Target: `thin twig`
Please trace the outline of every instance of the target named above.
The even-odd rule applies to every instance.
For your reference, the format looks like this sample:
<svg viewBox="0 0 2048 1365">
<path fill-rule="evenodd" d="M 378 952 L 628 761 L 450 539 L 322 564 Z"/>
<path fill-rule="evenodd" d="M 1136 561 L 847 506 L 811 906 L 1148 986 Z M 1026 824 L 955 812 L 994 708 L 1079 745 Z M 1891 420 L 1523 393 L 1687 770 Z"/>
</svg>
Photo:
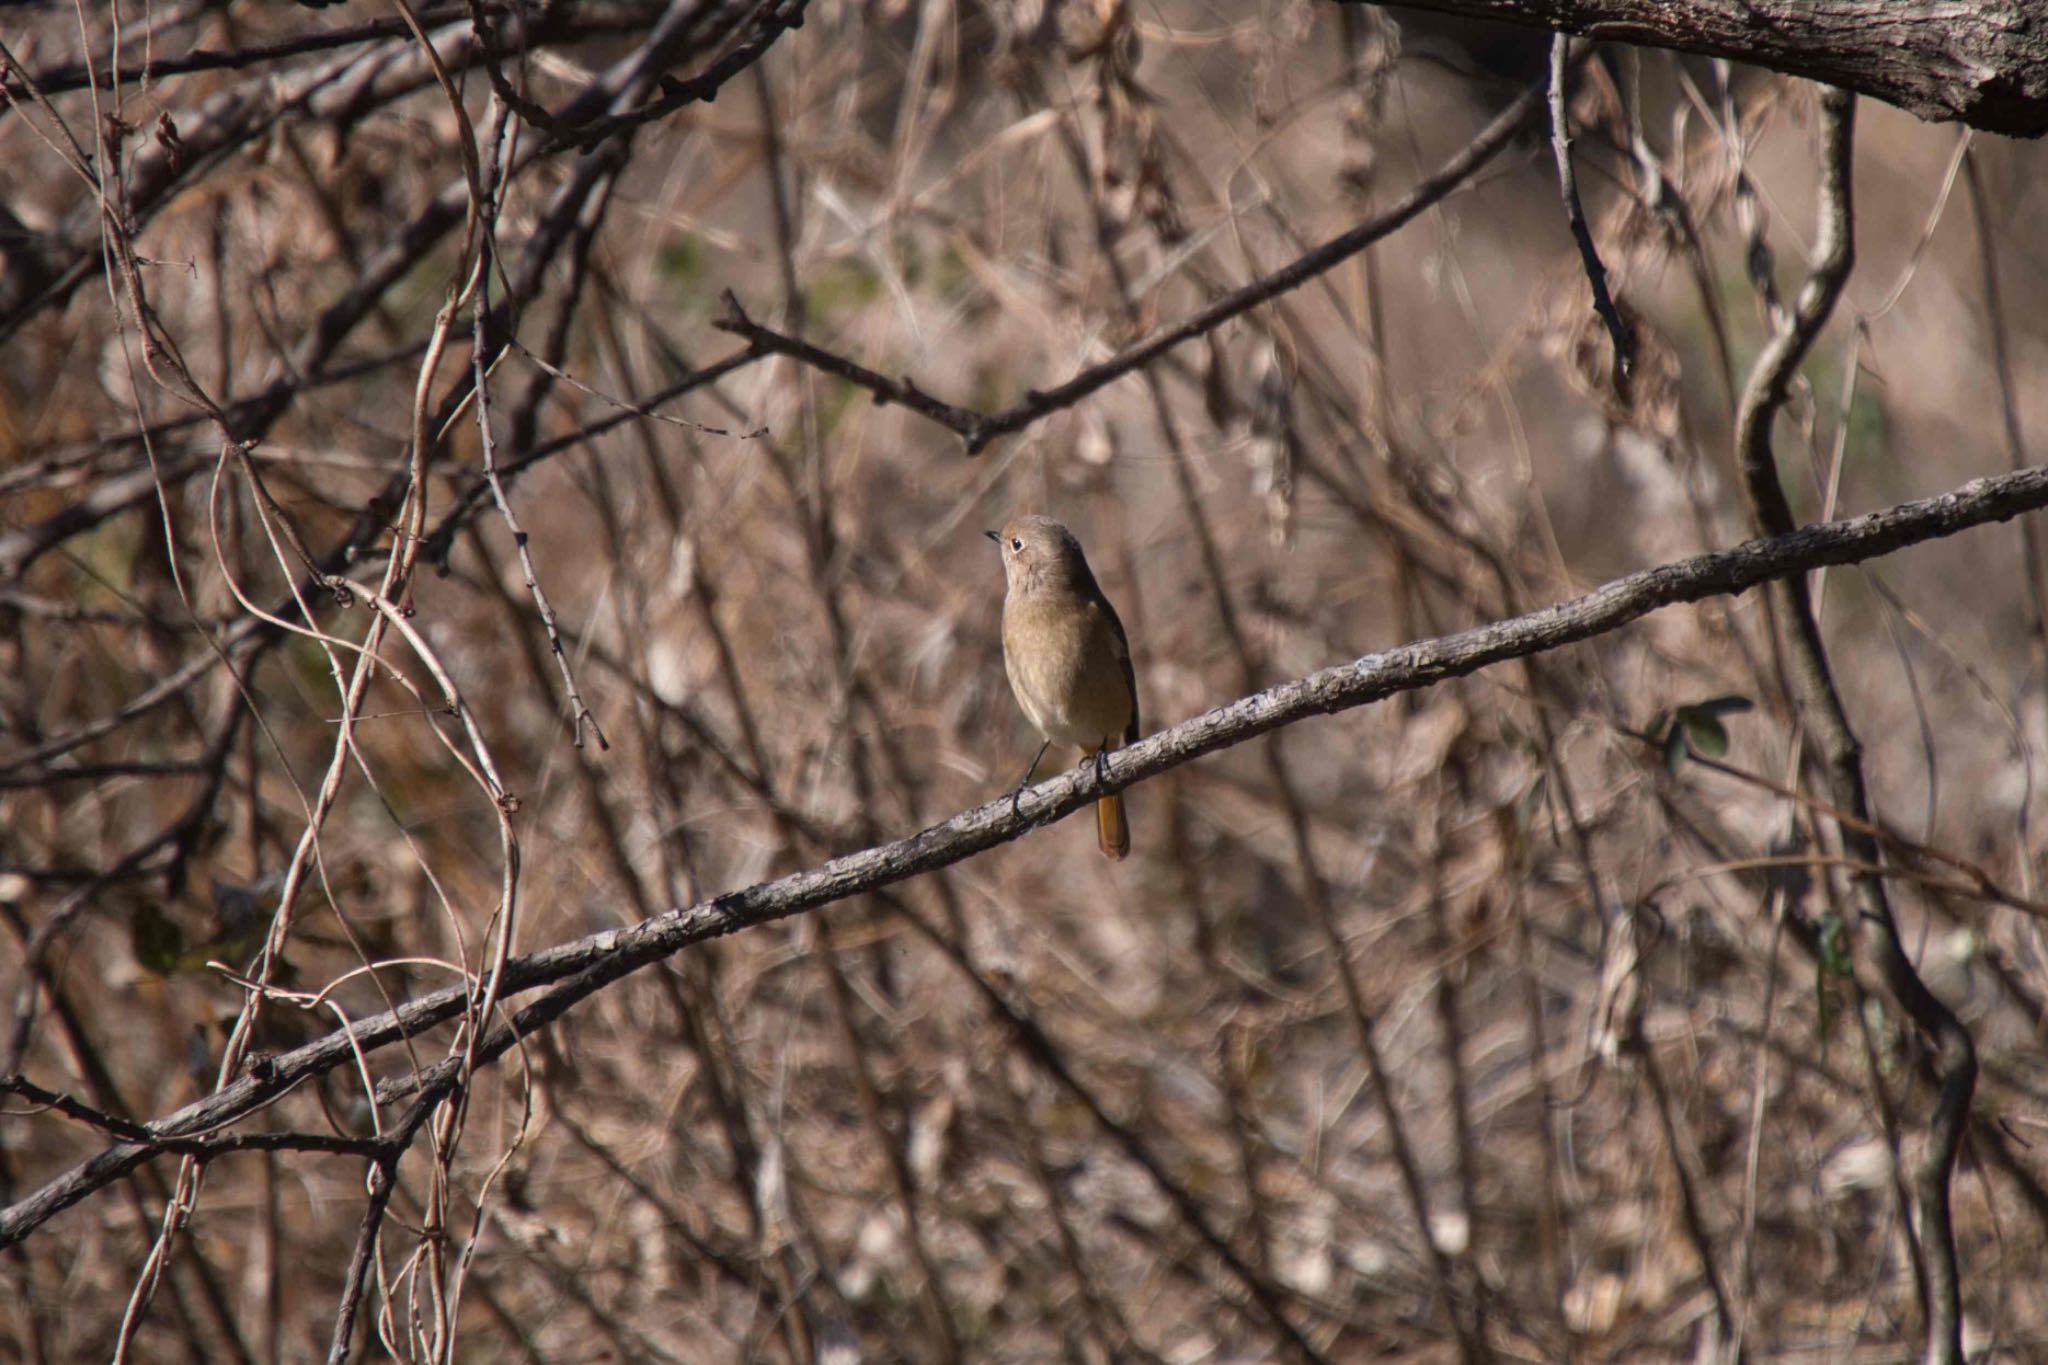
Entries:
<svg viewBox="0 0 2048 1365">
<path fill-rule="evenodd" d="M 1607 274 L 1586 221 L 1572 160 L 1568 102 L 1568 84 L 1570 35 L 1558 31 L 1551 44 L 1548 96 L 1552 143 L 1567 220 L 1579 252 L 1590 287 L 1594 309 L 1607 329 L 1613 350 L 1613 380 L 1616 391 L 1625 398 L 1634 367 L 1632 338 L 1609 293 Z"/>
<path fill-rule="evenodd" d="M 1511 660 L 1601 636 L 1664 607 L 1735 593 L 1824 565 L 1857 562 L 2048 506 L 2048 468 L 1971 481 L 1950 493 L 1637 572 L 1580 597 L 1495 623 L 1365 656 L 1216 707 L 1113 754 L 1101 767 L 1083 766 L 1034 787 L 1017 815 L 1007 794 L 899 840 L 830 860 L 819 866 L 505 962 L 500 978 L 504 997 L 556 982 L 553 992 L 517 1016 L 522 1031 L 541 1025 L 609 983 L 687 946 L 809 910 L 961 861 L 1092 803 L 1102 790 L 1118 791 L 1204 755 L 1311 717 L 1348 710 Z M 437 991 L 262 1064 L 213 1095 L 147 1125 L 158 1136 L 182 1136 L 231 1123 L 308 1078 L 464 1013 L 472 999 L 465 983 Z M 13 1244 L 56 1214 L 161 1153 L 152 1144 L 123 1142 L 57 1177 L 0 1213 L 0 1249 Z M 443 1067 L 460 1069 L 457 1057 L 380 1087 L 382 1099 L 432 1083 Z M 478 1049 L 478 1064 L 514 1041 L 508 1037 Z"/>
<path fill-rule="evenodd" d="M 698 75 L 686 79 L 664 75 L 658 80 L 659 95 L 639 107 L 579 122 L 572 115 L 556 115 L 522 96 L 502 73 L 499 53 L 479 5 L 474 10 L 474 29 L 487 58 L 483 64 L 496 94 L 526 121 L 543 130 L 557 145 L 587 150 L 692 104 L 713 100 L 728 81 L 760 60 L 783 33 L 802 26 L 809 0 L 765 0 L 754 15 L 745 35 Z"/>
<path fill-rule="evenodd" d="M 1328 241 L 1267 276 L 1228 293 L 1186 319 L 1047 390 L 1029 390 L 1021 401 L 992 414 L 961 407 L 927 394 L 910 379 L 893 380 L 836 355 L 753 322 L 728 295 L 728 315 L 713 324 L 748 340 L 758 351 L 785 354 L 852 382 L 872 393 L 878 403 L 898 403 L 960 434 L 970 455 L 979 453 L 997 438 L 1021 430 L 1049 414 L 1067 408 L 1185 342 L 1208 333 L 1225 322 L 1324 273 L 1388 235 L 1452 193 L 1511 142 L 1539 103 L 1543 86 L 1527 89 L 1461 150 L 1376 217 Z"/>
<path fill-rule="evenodd" d="M 294 1151 L 357 1156 L 372 1155 L 383 1148 L 383 1140 L 351 1138 L 327 1134 L 288 1132 L 204 1135 L 186 1138 L 164 1138 L 140 1124 L 103 1112 L 67 1093 L 49 1090 L 18 1075 L 0 1076 L 0 1094 L 15 1094 L 39 1107 L 57 1112 L 122 1141 L 153 1143 L 167 1153 L 208 1157 L 246 1151 Z M 31 1111 L 5 1111 L 9 1116 L 20 1117 Z"/>
<path fill-rule="evenodd" d="M 568 372 L 535 354 L 515 337 L 507 337 L 506 345 L 536 367 L 558 380 L 631 416 L 645 418 L 701 434 L 745 440 L 757 439 L 767 434 L 768 427 L 758 426 L 744 430 L 706 425 L 636 405 L 584 383 Z"/>
<path fill-rule="evenodd" d="M 578 689 L 568 655 L 564 649 L 555 613 L 540 583 L 527 533 L 513 508 L 499 474 L 488 396 L 486 320 L 489 309 L 489 270 L 485 269 L 473 315 L 472 381 L 484 477 L 499 512 L 512 536 L 527 586 L 541 620 L 553 656 L 560 671 L 571 714 L 573 743 L 582 747 L 586 723 L 602 751 L 611 748 L 601 726 Z M 490 255 L 492 238 L 486 233 L 483 250 Z"/>
<path fill-rule="evenodd" d="M 1669 1090 L 1652 1047 L 1645 1038 L 1637 1037 L 1630 1042 L 1632 1051 L 1653 1096 L 1666 1153 L 1678 1191 L 1681 1214 L 1686 1233 L 1706 1279 L 1719 1329 L 1719 1341 L 1726 1343 L 1734 1339 L 1735 1322 L 1723 1275 L 1714 1256 L 1714 1244 L 1702 1211 L 1696 1181 L 1687 1162 Z"/>
<path fill-rule="evenodd" d="M 438 1110 L 454 1084 L 454 1075 L 444 1075 L 428 1088 L 389 1133 L 366 1173 L 368 1201 L 345 1277 L 328 1358 L 329 1365 L 342 1365 L 347 1360 L 355 1320 L 368 1285 L 369 1265 L 375 1253 L 383 1218 L 396 1188 L 399 1162 L 426 1120 Z"/>
<path fill-rule="evenodd" d="M 277 42 L 226 49 L 196 47 L 177 56 L 156 56 L 146 62 L 114 69 L 105 66 L 90 71 L 83 62 L 45 69 L 18 81 L 0 80 L 0 91 L 14 99 L 25 99 L 32 88 L 51 95 L 82 89 L 93 83 L 108 85 L 150 82 L 203 71 L 236 70 L 334 48 L 407 36 L 411 32 L 403 19 L 377 19 L 349 26 L 300 34 Z M 627 16 L 578 15 L 575 22 L 578 33 L 629 30 L 640 26 Z M 435 28 L 462 18 L 469 12 L 457 4 L 419 14 L 420 24 Z M 484 6 L 488 12 L 507 13 L 515 7 L 507 0 L 492 0 Z"/>
<path fill-rule="evenodd" d="M 1978 1072 L 1974 1044 L 1966 1027 L 1925 985 L 1904 949 L 1882 877 L 1863 874 L 1851 882 L 1882 982 L 1938 1052 L 1939 1095 L 1913 1180 L 1919 1227 L 1927 1252 L 1919 1285 L 1925 1329 L 1925 1358 L 1929 1365 L 1959 1365 L 1963 1357 L 1959 1267 L 1950 1210 L 1950 1177 L 1967 1121 Z M 1832 311 L 1855 260 L 1851 201 L 1854 95 L 1831 88 L 1822 92 L 1821 222 L 1816 265 L 1756 362 L 1739 408 L 1735 445 L 1756 528 L 1765 535 L 1783 535 L 1794 523 L 1777 476 L 1771 430 L 1794 375 Z M 1785 626 L 1787 671 L 1803 725 L 1822 762 L 1835 803 L 1866 825 L 1871 820 L 1859 745 L 1837 691 L 1803 575 L 1780 579 L 1771 590 Z M 1879 841 L 1854 822 L 1838 824 L 1844 848 L 1858 861 L 1875 865 L 1883 857 Z"/>
<path fill-rule="evenodd" d="M 1994 375 L 1998 385 L 2001 418 L 2009 463 L 2014 470 L 2027 466 L 2027 452 L 2016 395 L 2004 298 L 1998 271 L 1996 236 L 1990 218 L 1977 156 L 1973 150 L 1965 150 L 1961 157 L 1976 233 Z M 2029 521 L 2021 521 L 2020 529 L 2037 668 L 2048 667 L 2048 553 L 2044 553 L 2036 527 Z"/>
</svg>

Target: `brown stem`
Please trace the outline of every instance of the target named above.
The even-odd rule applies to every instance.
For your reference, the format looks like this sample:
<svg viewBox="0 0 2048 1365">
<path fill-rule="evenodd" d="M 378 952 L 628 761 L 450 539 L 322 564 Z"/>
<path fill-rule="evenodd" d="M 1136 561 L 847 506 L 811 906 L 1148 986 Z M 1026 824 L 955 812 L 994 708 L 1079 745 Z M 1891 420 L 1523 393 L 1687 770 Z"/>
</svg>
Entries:
<svg viewBox="0 0 2048 1365">
<path fill-rule="evenodd" d="M 1340 712 L 1475 672 L 1487 666 L 1604 635 L 1662 607 L 1740 591 L 1823 565 L 1858 562 L 1896 549 L 2048 506 L 2048 470 L 2032 469 L 1973 482 L 1946 494 L 1637 572 L 1577 598 L 1506 620 L 1371 655 L 1280 684 L 1194 716 L 1114 754 L 1104 765 L 1101 784 L 1117 791 L 1197 758 L 1313 716 Z M 829 860 L 825 864 L 507 961 L 499 978 L 504 999 L 545 985 L 553 988 L 479 1045 L 477 1066 L 495 1058 L 523 1036 L 609 984 L 686 946 L 806 911 L 961 861 L 1088 805 L 1098 797 L 1096 772 L 1083 767 L 1038 784 L 1020 816 L 1006 794 L 904 838 Z M 189 1135 L 235 1121 L 308 1078 L 352 1061 L 356 1046 L 371 1052 L 463 1014 L 470 998 L 460 984 L 427 993 L 393 1011 L 365 1017 L 343 1032 L 251 1065 L 243 1079 L 148 1125 L 159 1136 Z M 0 1248 L 13 1244 L 55 1215 L 162 1153 L 151 1143 L 117 1143 L 0 1212 Z M 443 1063 L 379 1089 L 396 1095 L 433 1081 Z"/>
<path fill-rule="evenodd" d="M 1931 1043 L 1938 1060 L 1939 1096 L 1912 1182 L 1926 1254 L 1919 1286 L 1925 1325 L 1925 1359 L 1932 1365 L 1957 1365 L 1962 1360 L 1960 1278 L 1950 1207 L 1950 1181 L 1978 1074 L 1974 1043 L 1960 1020 L 1928 990 L 1905 951 L 1882 877 L 1868 871 L 1852 878 L 1853 893 L 1880 980 Z M 1757 359 L 1738 412 L 1735 449 L 1756 527 L 1763 535 L 1780 536 L 1793 529 L 1793 517 L 1777 478 L 1771 430 L 1798 366 L 1831 313 L 1855 260 L 1851 202 L 1854 95 L 1831 88 L 1822 93 L 1822 184 L 1818 260 L 1797 301 Z M 1786 633 L 1786 667 L 1802 723 L 1836 804 L 1855 818 L 1837 826 L 1849 856 L 1873 867 L 1881 865 L 1882 845 L 1867 829 L 1870 815 L 1860 749 L 1835 682 L 1804 578 L 1793 574 L 1771 585 Z"/>
</svg>

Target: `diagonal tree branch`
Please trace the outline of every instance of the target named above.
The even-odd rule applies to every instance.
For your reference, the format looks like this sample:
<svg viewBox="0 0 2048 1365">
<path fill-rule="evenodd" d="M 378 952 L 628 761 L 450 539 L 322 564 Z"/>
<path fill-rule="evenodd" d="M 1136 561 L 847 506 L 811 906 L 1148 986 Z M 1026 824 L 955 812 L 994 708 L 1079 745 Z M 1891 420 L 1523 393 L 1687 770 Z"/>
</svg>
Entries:
<svg viewBox="0 0 2048 1365">
<path fill-rule="evenodd" d="M 1744 62 L 1858 92 L 1932 121 L 1959 121 L 1979 129 L 2023 138 L 2048 133 L 2048 38 L 2044 38 L 2039 5 L 2031 0 L 1983 0 L 1965 5 L 1931 0 L 1407 0 L 1388 9 L 1412 8 Z"/>
<path fill-rule="evenodd" d="M 1378 215 L 1314 248 L 1278 270 L 1226 294 L 1194 314 L 1052 388 L 1027 391 L 1022 400 L 993 414 L 960 407 L 925 393 L 911 379 L 896 380 L 753 321 L 729 292 L 725 296 L 727 314 L 713 325 L 747 341 L 757 354 L 780 353 L 852 382 L 873 394 L 877 403 L 899 403 L 952 430 L 965 440 L 968 455 L 977 454 L 998 438 L 1024 428 L 1055 411 L 1064 410 L 1169 351 L 1278 296 L 1309 282 L 1384 238 L 1454 192 L 1512 141 L 1542 104 L 1548 81 L 1531 86 L 1491 121 L 1467 145 Z"/>
<path fill-rule="evenodd" d="M 402 18 L 382 18 L 348 26 L 298 33 L 285 40 L 226 49 L 197 46 L 176 56 L 152 55 L 147 61 L 91 66 L 77 62 L 39 71 L 27 78 L 0 77 L 0 98 L 25 102 L 33 90 L 52 96 L 73 91 L 161 81 L 198 72 L 245 69 L 335 48 L 408 37 L 411 30 Z M 631 15 L 577 15 L 572 29 L 575 37 L 644 29 L 644 19 Z M 556 10 L 534 17 L 530 41 L 543 41 L 573 32 L 564 11 Z M 422 27 L 434 29 L 471 15 L 474 7 L 452 4 L 421 12 L 417 18 Z M 504 14 L 515 8 L 508 0 L 490 0 L 480 6 L 486 14 Z M 0 104 L 0 118 L 8 108 Z"/>
<path fill-rule="evenodd" d="M 766 0 L 746 22 L 743 35 L 699 74 L 686 79 L 663 74 L 658 83 L 659 94 L 638 107 L 591 118 L 588 122 L 559 117 L 520 94 L 502 71 L 502 55 L 489 32 L 485 7 L 472 1 L 473 24 L 486 52 L 484 66 L 495 93 L 523 118 L 548 134 L 558 145 L 573 146 L 586 151 L 694 103 L 712 101 L 730 79 L 759 61 L 783 33 L 802 26 L 809 0 Z M 701 17 L 699 13 L 684 16 L 691 22 Z"/>
<path fill-rule="evenodd" d="M 473 1055 L 479 1065 L 610 983 L 696 943 L 785 918 L 964 860 L 1092 803 L 1102 789 L 1120 790 L 1197 758 L 1316 715 L 1335 713 L 1603 635 L 1664 607 L 1735 593 L 1827 565 L 1855 563 L 2048 506 L 2048 469 L 2032 468 L 1965 484 L 1949 493 L 1636 572 L 1574 599 L 1496 623 L 1368 655 L 1218 706 L 1116 753 L 1097 771 L 1087 764 L 1030 789 L 1018 814 L 1007 794 L 905 838 L 830 860 L 819 866 L 506 962 L 495 988 L 501 999 L 546 985 L 550 989 L 480 1041 Z M 309 1078 L 463 1014 L 472 992 L 461 985 L 437 991 L 278 1057 L 258 1060 L 238 1082 L 149 1124 L 151 1142 L 119 1142 L 0 1212 L 0 1249 L 18 1242 L 50 1218 L 165 1151 L 159 1140 L 209 1133 L 267 1105 Z M 380 1086 L 380 1100 L 442 1085 L 462 1060 L 452 1059 Z"/>
<path fill-rule="evenodd" d="M 1570 38 L 1561 32 L 1552 41 L 1548 95 L 1552 145 L 1567 221 L 1580 254 L 1591 292 L 1594 310 L 1608 331 L 1613 351 L 1613 381 L 1617 393 L 1625 397 L 1634 362 L 1630 331 L 1613 302 L 1606 271 L 1585 216 L 1571 153 L 1568 66 Z"/>
</svg>

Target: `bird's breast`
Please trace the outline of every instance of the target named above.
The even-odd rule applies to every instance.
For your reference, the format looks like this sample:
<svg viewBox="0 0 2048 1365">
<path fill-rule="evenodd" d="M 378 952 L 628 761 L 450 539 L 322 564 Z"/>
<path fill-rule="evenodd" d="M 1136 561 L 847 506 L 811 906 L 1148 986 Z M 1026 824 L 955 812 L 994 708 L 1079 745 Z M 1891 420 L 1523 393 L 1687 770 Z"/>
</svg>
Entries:
<svg viewBox="0 0 2048 1365">
<path fill-rule="evenodd" d="M 1082 599 L 1049 600 L 1040 592 L 1006 598 L 1003 626 L 1006 669 L 1020 708 L 1045 737 L 1062 744 L 1096 749 L 1121 735 L 1130 718 L 1129 687 L 1123 664 L 1124 647 L 1099 606 Z"/>
</svg>

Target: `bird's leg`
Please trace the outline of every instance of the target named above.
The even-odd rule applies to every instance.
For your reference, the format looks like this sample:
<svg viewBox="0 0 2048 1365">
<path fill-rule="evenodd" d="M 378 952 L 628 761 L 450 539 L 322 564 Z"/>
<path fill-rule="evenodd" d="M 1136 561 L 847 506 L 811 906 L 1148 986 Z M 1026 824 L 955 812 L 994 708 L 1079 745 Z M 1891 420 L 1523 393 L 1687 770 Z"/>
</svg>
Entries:
<svg viewBox="0 0 2048 1365">
<path fill-rule="evenodd" d="M 1092 751 L 1093 764 L 1097 787 L 1097 795 L 1101 794 L 1103 785 L 1106 779 L 1106 756 L 1108 749 L 1106 745 Z"/>
<path fill-rule="evenodd" d="M 1013 818 L 1021 815 L 1020 801 L 1022 793 L 1030 783 L 1037 767 L 1052 742 L 1049 737 L 1040 747 L 1026 773 L 1020 780 L 1012 794 L 1012 808 Z"/>
</svg>

